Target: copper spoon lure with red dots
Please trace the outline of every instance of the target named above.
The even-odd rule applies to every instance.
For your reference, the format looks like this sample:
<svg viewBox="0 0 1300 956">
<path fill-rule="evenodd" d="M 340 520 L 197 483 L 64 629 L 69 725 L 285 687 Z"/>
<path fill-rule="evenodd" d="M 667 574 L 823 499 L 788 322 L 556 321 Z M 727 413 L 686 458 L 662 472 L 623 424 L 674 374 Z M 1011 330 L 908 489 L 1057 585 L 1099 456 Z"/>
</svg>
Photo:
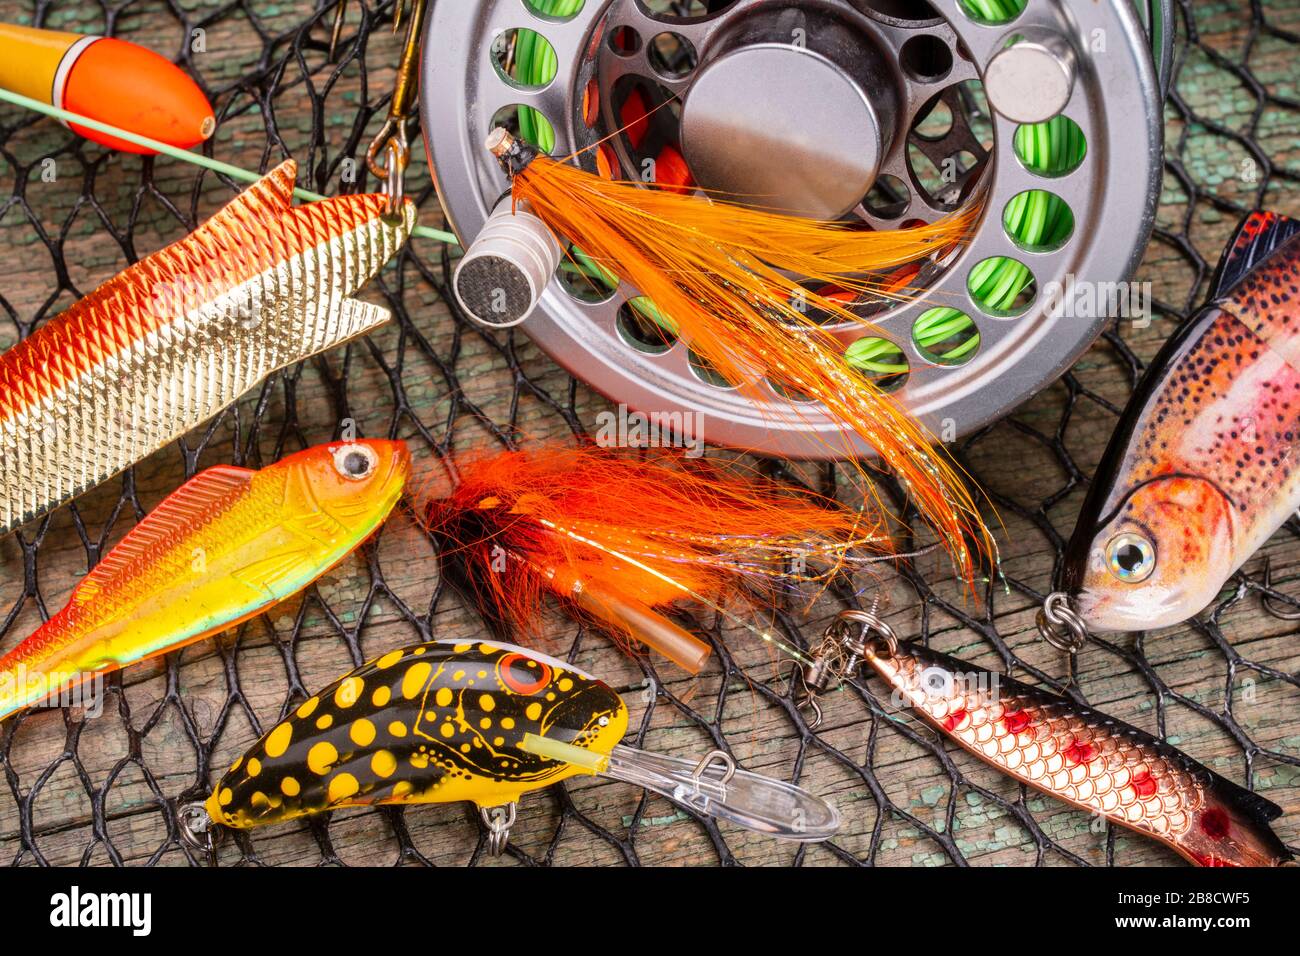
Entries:
<svg viewBox="0 0 1300 956">
<path fill-rule="evenodd" d="M 1072 701 L 897 638 L 875 616 L 847 610 L 831 626 L 827 635 L 855 648 L 858 660 L 891 684 L 894 704 L 910 706 L 923 720 L 976 757 L 1021 782 L 1079 808 L 1160 841 L 1191 862 L 1204 866 L 1281 866 L 1293 857 L 1267 824 L 1283 812 L 1275 804 L 1223 778 L 1170 745 L 1138 729 Z"/>
</svg>

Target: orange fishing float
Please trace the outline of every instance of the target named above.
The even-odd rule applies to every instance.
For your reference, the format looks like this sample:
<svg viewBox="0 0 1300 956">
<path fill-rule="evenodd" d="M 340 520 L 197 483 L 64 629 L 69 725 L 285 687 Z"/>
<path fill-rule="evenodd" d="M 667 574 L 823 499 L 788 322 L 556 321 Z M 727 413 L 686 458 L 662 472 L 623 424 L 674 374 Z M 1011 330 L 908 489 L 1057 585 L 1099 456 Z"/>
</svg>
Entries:
<svg viewBox="0 0 1300 956">
<path fill-rule="evenodd" d="M 190 148 L 207 139 L 216 128 L 211 105 L 194 81 L 173 63 L 149 49 L 118 39 L 0 23 L 0 86 L 31 98 L 181 148 Z M 150 154 L 154 151 L 107 134 L 73 124 L 70 128 L 87 139 L 120 151 Z"/>
<path fill-rule="evenodd" d="M 473 462 L 462 471 L 460 483 L 447 496 L 429 501 L 423 509 L 428 529 L 438 542 L 445 574 L 499 633 L 536 633 L 543 595 L 549 593 L 618 638 L 634 640 L 656 649 L 693 674 L 700 671 L 710 647 L 658 613 L 680 601 L 720 609 L 731 598 L 746 596 L 766 605 L 802 584 L 822 585 L 838 571 L 887 556 L 888 539 L 878 518 L 821 497 L 704 462 L 681 464 L 593 447 L 546 446 L 526 452 L 505 452 Z"/>
</svg>

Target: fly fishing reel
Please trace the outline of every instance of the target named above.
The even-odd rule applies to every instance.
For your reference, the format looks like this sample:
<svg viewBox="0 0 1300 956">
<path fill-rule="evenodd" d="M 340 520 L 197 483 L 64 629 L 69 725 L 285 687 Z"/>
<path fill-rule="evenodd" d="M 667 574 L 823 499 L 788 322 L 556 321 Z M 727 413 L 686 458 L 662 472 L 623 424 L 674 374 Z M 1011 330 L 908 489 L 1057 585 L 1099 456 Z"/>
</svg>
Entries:
<svg viewBox="0 0 1300 956">
<path fill-rule="evenodd" d="M 851 323 L 828 324 L 851 364 L 897 397 L 943 439 L 952 439 L 1003 415 L 1064 372 L 1102 330 L 1108 310 L 1075 307 L 1063 290 L 1114 287 L 1135 269 L 1151 229 L 1161 170 L 1161 75 L 1170 60 L 1169 4 L 1134 5 L 1128 0 L 1070 3 L 1058 0 L 523 0 L 436 0 L 427 20 L 421 81 L 423 127 L 443 206 L 462 241 L 477 237 L 509 184 L 483 142 L 499 126 L 558 158 L 583 150 L 576 161 L 598 174 L 680 190 L 709 189 L 804 216 L 860 222 L 864 228 L 889 229 L 935 220 L 967 203 L 983 203 L 980 222 L 958 252 L 881 279 L 906 293 L 864 307 L 874 329 Z M 773 385 L 765 389 L 762 407 L 701 360 L 647 301 L 571 248 L 561 260 L 525 329 L 552 358 L 613 400 L 650 415 L 692 413 L 696 434 L 712 442 L 790 457 L 826 457 L 843 446 L 841 427 L 820 409 Z"/>
</svg>

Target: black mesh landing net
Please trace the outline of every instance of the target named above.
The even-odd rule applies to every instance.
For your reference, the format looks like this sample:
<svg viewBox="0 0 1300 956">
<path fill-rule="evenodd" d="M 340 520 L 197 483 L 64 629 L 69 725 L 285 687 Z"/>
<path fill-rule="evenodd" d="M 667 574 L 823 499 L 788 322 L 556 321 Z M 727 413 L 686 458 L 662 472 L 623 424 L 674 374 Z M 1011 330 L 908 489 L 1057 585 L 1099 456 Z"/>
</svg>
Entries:
<svg viewBox="0 0 1300 956">
<path fill-rule="evenodd" d="M 1176 74 L 1167 108 L 1168 154 L 1159 226 L 1138 278 L 1152 281 L 1155 320 L 1111 329 L 1068 375 L 1008 419 L 960 442 L 959 455 L 1001 510 L 1008 589 L 990 586 L 982 603 L 964 601 L 934 554 L 865 588 L 898 632 L 975 663 L 1053 687 L 1157 734 L 1286 808 L 1275 829 L 1294 849 L 1300 838 L 1300 627 L 1262 613 L 1262 560 L 1271 558 L 1274 589 L 1300 595 L 1300 526 L 1279 532 L 1198 622 L 1155 634 L 1093 643 L 1072 662 L 1037 638 L 1032 623 L 1102 448 L 1144 362 L 1201 299 L 1220 249 L 1245 211 L 1258 205 L 1300 215 L 1300 3 L 1181 3 Z M 834 842 L 803 848 L 700 820 L 628 786 L 589 779 L 525 797 L 504 863 L 1176 864 L 1171 852 L 1020 787 L 937 739 L 867 680 L 825 696 L 826 723 L 812 733 L 770 651 L 704 617 L 695 623 L 715 644 L 715 657 L 698 680 L 633 659 L 557 614 L 539 649 L 570 659 L 616 686 L 631 705 L 636 746 L 690 757 L 724 747 L 746 768 L 797 781 L 837 803 L 845 824 Z M 472 614 L 439 583 L 433 552 L 406 512 L 396 514 L 376 540 L 299 597 L 229 633 L 110 677 L 102 717 L 72 709 L 32 711 L 0 726 L 0 856 L 15 864 L 177 864 L 209 862 L 180 841 L 176 807 L 206 794 L 219 773 L 294 703 L 367 658 L 416 640 L 482 633 Z M 0 542 L 0 649 L 8 650 L 62 605 L 77 580 L 150 508 L 197 470 L 223 461 L 257 468 L 288 452 L 338 437 L 349 421 L 360 435 L 405 437 L 418 460 L 417 489 L 445 481 L 456 454 L 532 437 L 583 434 L 606 403 L 552 364 L 522 334 L 491 336 L 472 326 L 446 306 L 447 251 L 419 238 L 364 293 L 398 316 L 385 331 L 276 376 L 213 423 L 44 521 Z M 383 121 L 401 39 L 390 34 L 392 3 L 352 2 L 337 63 L 325 56 L 334 3 L 101 2 L 5 4 L 2 19 L 126 37 L 177 57 L 206 89 L 221 121 L 208 153 L 249 169 L 297 158 L 300 184 L 324 193 L 377 188 L 364 174 L 364 148 Z M 115 155 L 78 139 L 53 122 L 6 106 L 0 114 L 0 177 L 12 190 L 1 207 L 0 346 L 7 347 L 125 265 L 179 237 L 232 196 L 239 186 L 180 162 Z M 470 805 L 356 810 L 223 839 L 217 863 L 489 863 L 483 829 Z M 809 613 L 793 606 L 776 620 L 788 642 L 807 648 L 841 604 L 828 595 Z M 421 154 L 407 177 L 426 225 L 441 218 Z M 834 488 L 830 467 L 797 469 L 801 478 Z"/>
</svg>

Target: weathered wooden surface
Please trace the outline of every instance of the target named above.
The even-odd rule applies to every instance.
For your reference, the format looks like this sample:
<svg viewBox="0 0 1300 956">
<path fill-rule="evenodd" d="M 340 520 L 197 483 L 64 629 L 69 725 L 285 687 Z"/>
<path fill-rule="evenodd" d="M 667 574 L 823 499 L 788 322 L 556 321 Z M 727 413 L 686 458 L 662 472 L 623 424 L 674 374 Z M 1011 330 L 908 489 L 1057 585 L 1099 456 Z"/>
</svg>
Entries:
<svg viewBox="0 0 1300 956">
<path fill-rule="evenodd" d="M 169 835 L 160 802 L 203 787 L 278 718 L 292 694 L 323 685 L 358 662 L 421 636 L 398 602 L 416 615 L 428 614 L 437 582 L 436 564 L 408 514 L 398 513 L 377 540 L 301 597 L 225 636 L 125 672 L 102 717 L 81 722 L 59 710 L 34 713 L 1 727 L 0 860 L 33 863 L 38 855 L 20 846 L 19 798 L 28 796 L 39 859 L 52 863 L 187 862 Z M 804 747 L 787 712 L 733 679 L 720 708 L 721 672 L 714 663 L 692 681 L 668 669 L 642 745 L 669 753 L 696 755 L 713 745 L 704 723 L 713 723 L 745 766 L 788 778 L 801 761 L 800 782 L 836 801 L 845 820 L 836 848 L 865 859 L 879 830 L 874 863 L 937 865 L 949 860 L 926 830 L 951 831 L 963 856 L 978 865 L 1035 863 L 1038 853 L 1027 819 L 1052 841 L 1089 862 L 1105 862 L 1108 836 L 1085 815 L 1018 788 L 965 755 L 948 751 L 955 777 L 933 753 L 898 730 L 933 738 L 905 714 L 877 717 L 851 689 L 829 696 L 821 739 Z M 366 291 L 372 301 L 402 301 L 433 353 L 454 368 L 454 383 L 397 325 L 276 382 L 256 433 L 250 427 L 257 395 L 222 420 L 193 469 L 228 460 L 270 461 L 279 449 L 329 440 L 341 418 L 353 417 L 361 433 L 409 438 L 417 459 L 416 489 L 445 479 L 426 439 L 447 436 L 450 388 L 457 387 L 490 418 L 534 436 L 565 434 L 562 418 L 529 391 L 517 391 L 501 352 L 473 333 L 458 338 L 427 277 L 410 261 Z M 86 171 L 98 148 L 56 153 L 54 182 L 41 181 L 37 160 L 69 139 L 42 120 L 9 140 L 0 175 L 7 187 L 22 173 L 28 210 L 12 205 L 0 220 L 0 246 L 7 254 L 0 295 L 18 322 L 67 306 L 38 230 L 61 240 L 70 283 L 81 292 L 185 231 L 154 195 L 137 198 L 141 159 L 114 156 Z M 1229 683 L 1225 654 L 1201 628 L 1184 626 L 1116 642 L 1122 653 L 1138 649 L 1172 693 L 1218 713 L 1231 693 L 1233 714 L 1257 747 L 1285 757 L 1255 756 L 1253 784 L 1286 810 L 1275 829 L 1292 847 L 1300 844 L 1300 691 L 1243 665 Z M 1005 572 L 1030 588 L 1047 591 L 1057 548 L 1045 527 L 1067 536 L 1084 491 L 1075 486 L 1043 515 L 1034 510 L 1068 484 L 1059 456 L 1045 444 L 1061 427 L 1068 386 L 1058 382 L 970 448 L 972 469 L 989 491 L 1031 514 L 1032 522 L 1003 509 Z M 1170 740 L 1230 778 L 1245 780 L 1243 749 L 1221 727 L 1169 696 L 1160 701 L 1129 659 L 1094 645 L 1079 654 L 1076 682 L 1095 707 Z M 622 840 L 643 796 L 625 785 L 587 780 L 524 801 L 512 840 L 529 855 L 569 864 L 625 863 L 629 854 L 568 815 L 557 830 L 562 799 Z M 1235 204 L 1251 202 L 1250 155 L 1231 140 L 1184 123 L 1170 110 L 1170 137 L 1197 187 Z M 1241 658 L 1290 675 L 1300 671 L 1300 626 L 1266 617 L 1252 594 L 1220 614 L 1221 633 Z M 647 801 L 633 849 L 642 863 L 710 863 L 720 857 L 706 830 L 665 801 Z M 540 649 L 563 656 L 579 641 L 575 661 L 626 693 L 637 727 L 651 695 L 643 670 L 603 641 L 556 617 Z M 435 863 L 465 863 L 480 843 L 476 814 L 460 805 L 416 807 L 400 815 L 418 853 Z M 65 509 L 48 526 L 35 568 L 45 611 L 55 610 L 87 569 L 89 550 Z M 1178 88 L 1191 107 L 1235 129 L 1244 129 L 1254 99 L 1201 51 L 1192 51 Z M 399 858 L 392 813 L 358 809 L 335 814 L 326 832 L 335 855 L 347 863 L 392 863 Z M 1030 597 L 995 593 L 987 623 L 1018 658 L 1045 674 L 1065 679 L 1065 660 L 1036 637 Z M 1235 220 L 1204 198 L 1189 210 L 1186 191 L 1169 175 L 1159 223 L 1180 235 L 1186 218 L 1195 250 L 1211 267 Z M 1140 269 L 1158 300 L 1184 311 L 1204 294 L 1204 278 L 1173 244 L 1157 239 Z M 253 67 L 262 44 L 241 16 L 212 24 L 200 68 L 217 85 Z M 43 608 L 25 592 L 23 557 L 12 537 L 0 542 L 0 609 L 14 609 L 0 649 L 7 650 L 39 625 Z M 348 75 L 329 94 L 323 111 L 331 131 L 349 129 L 358 103 L 387 87 L 397 42 L 377 34 L 368 53 L 370 92 Z M 1077 403 L 1062 436 L 1066 451 L 1086 474 L 1093 468 L 1115 420 L 1113 412 L 1085 394 Z M 266 864 L 320 862 L 321 847 L 305 823 L 259 831 L 244 848 Z M 991 642 L 932 606 L 928 622 L 933 646 L 979 665 L 1002 669 Z M 1121 405 L 1130 390 L 1127 367 L 1104 343 L 1084 357 L 1074 375 L 1090 395 Z M 109 524 L 127 484 L 116 479 L 76 506 L 90 534 L 113 544 L 134 524 L 131 503 Z M 221 124 L 214 155 L 250 167 L 262 162 L 265 125 L 259 116 L 238 116 Z M 170 448 L 135 469 L 135 499 L 146 512 L 185 478 L 184 456 Z M 1296 96 L 1295 50 L 1270 37 L 1256 45 L 1249 67 L 1278 95 Z M 1271 108 L 1262 120 L 1259 143 L 1294 174 L 1300 152 L 1297 111 Z M 167 52 L 180 42 L 176 20 L 146 3 L 118 23 L 118 32 Z M 1238 59 L 1243 19 L 1230 4 L 1203 4 L 1196 13 L 1210 46 Z M 520 335 L 508 341 L 527 379 L 563 404 L 570 380 Z M 1246 566 L 1256 577 L 1264 555 L 1272 558 L 1278 588 L 1300 590 L 1300 539 L 1288 528 Z M 790 863 L 796 849 L 723 826 L 726 847 L 741 863 Z M 279 97 L 275 123 L 290 153 L 305 155 L 312 123 L 305 98 Z M 784 686 L 769 650 L 735 632 L 727 646 L 750 680 Z M 922 611 L 912 590 L 887 578 L 888 618 L 904 638 L 922 633 Z M 431 612 L 436 637 L 478 634 L 481 628 L 454 596 L 444 593 Z M 157 192 L 188 212 L 195 173 L 177 162 L 154 163 Z M 1119 833 L 1113 857 L 1118 864 L 1176 864 L 1172 854 L 1134 835 Z M 1148 359 L 1173 326 L 1159 314 L 1149 327 L 1122 330 L 1137 355 Z M 461 410 L 453 431 L 456 450 L 486 446 L 491 435 Z M 271 33 L 288 29 L 313 7 L 300 2 L 276 7 L 266 21 Z M 1277 210 L 1300 216 L 1300 189 L 1280 182 L 1267 198 Z M 857 772 L 874 740 L 869 767 L 894 810 L 885 814 Z M 605 401 L 579 386 L 574 409 L 589 428 Z M 231 195 L 209 175 L 197 211 L 203 217 Z M 1300 30 L 1300 4 L 1269 4 L 1277 25 Z M 835 607 L 822 601 L 805 618 L 804 635 L 816 634 Z M 96 9 L 60 21 L 88 31 L 103 28 Z M 136 244 L 127 250 L 109 236 L 133 218 Z M 841 858 L 826 847 L 811 847 L 806 862 L 830 865 Z M 928 579 L 944 579 L 938 557 L 918 562 Z M 200 767 L 191 734 L 213 748 L 210 763 Z M 394 380 L 399 384 L 410 413 L 394 419 Z M 108 832 L 93 832 L 94 802 L 101 801 Z M 990 799 L 1023 800 L 1021 819 Z M 0 347 L 17 337 L 14 321 L 0 324 Z M 416 155 L 414 187 L 428 182 L 422 155 Z M 89 182 L 100 210 L 77 203 Z M 227 841 L 220 859 L 239 860 L 242 847 Z M 422 262 L 436 265 L 436 249 L 421 247 Z M 436 201 L 427 201 L 423 221 L 436 221 Z M 956 587 L 940 587 L 940 595 L 961 604 Z M 1042 860 L 1056 866 L 1067 859 L 1049 850 Z M 391 594 L 373 588 L 375 567 Z"/>
</svg>

